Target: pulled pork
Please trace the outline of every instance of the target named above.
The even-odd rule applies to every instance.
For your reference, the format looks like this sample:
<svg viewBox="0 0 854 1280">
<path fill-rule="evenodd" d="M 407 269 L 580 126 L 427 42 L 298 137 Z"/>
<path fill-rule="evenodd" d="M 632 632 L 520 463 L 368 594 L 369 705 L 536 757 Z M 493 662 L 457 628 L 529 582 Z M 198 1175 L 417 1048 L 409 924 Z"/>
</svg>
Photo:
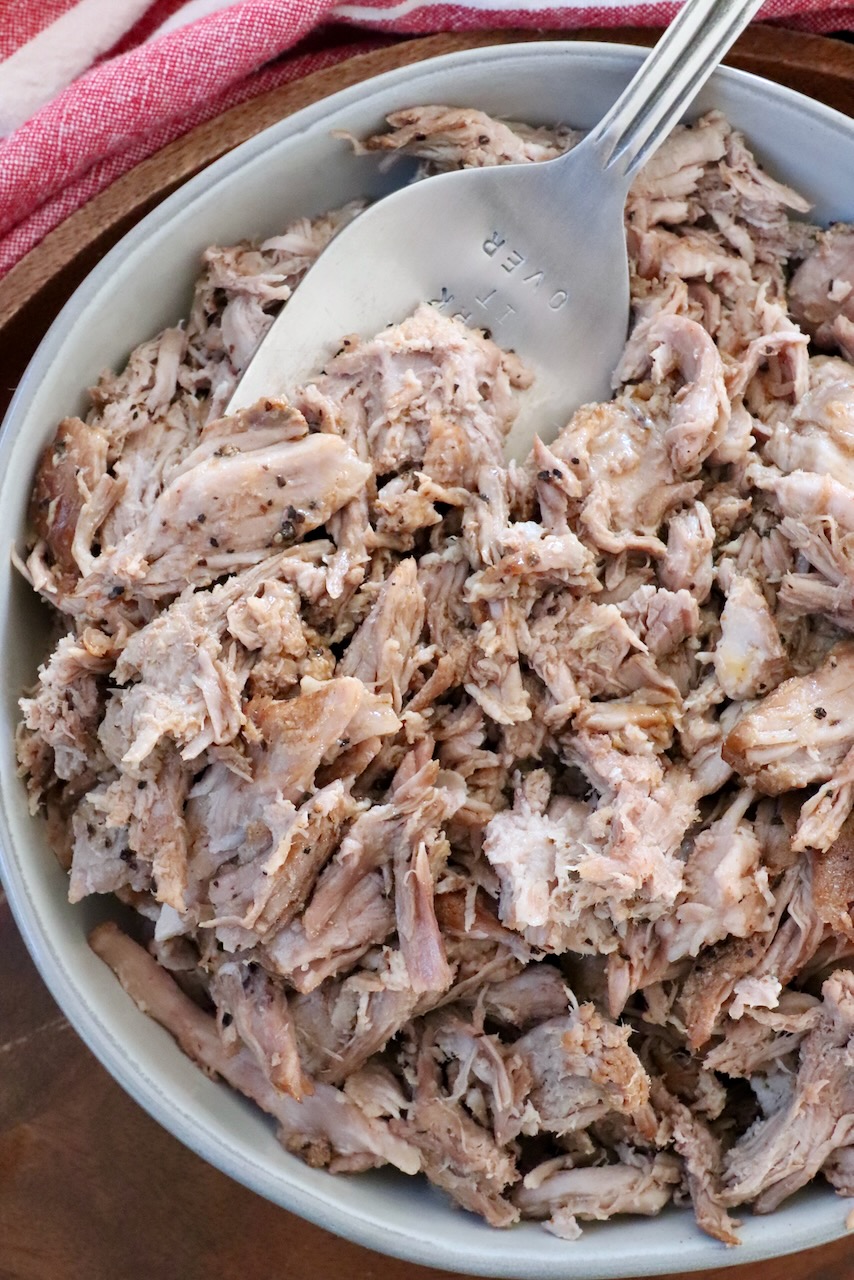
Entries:
<svg viewBox="0 0 854 1280">
<path fill-rule="evenodd" d="M 300 222 L 262 244 L 208 249 L 187 325 L 166 330 L 98 382 L 87 419 L 66 418 L 40 459 L 32 496 L 26 574 L 66 627 L 22 705 L 17 752 L 33 810 L 44 809 L 73 901 L 108 893 L 140 911 L 147 947 L 102 924 L 90 941 L 133 998 L 201 1065 L 269 1112 L 287 1149 L 336 1173 L 385 1164 L 426 1176 L 463 1207 L 504 1228 L 525 1217 L 570 1240 L 583 1220 L 659 1212 L 670 1200 L 692 1200 L 699 1226 L 728 1245 L 739 1239 L 729 1208 L 772 1209 L 819 1172 L 850 1194 L 854 1143 L 854 924 L 854 229 L 822 231 L 791 218 L 806 202 L 760 170 L 741 137 L 715 112 L 673 134 L 634 184 L 627 207 L 634 320 L 610 403 L 582 407 L 555 440 L 508 466 L 503 447 L 530 372 L 483 333 L 426 306 L 371 340 L 348 339 L 315 383 L 228 417 L 222 410 L 255 346 L 323 247 L 359 207 Z M 578 134 L 493 120 L 474 110 L 431 106 L 396 113 L 387 132 L 358 144 L 364 153 L 409 153 L 435 169 L 548 160 L 575 145 Z"/>
</svg>

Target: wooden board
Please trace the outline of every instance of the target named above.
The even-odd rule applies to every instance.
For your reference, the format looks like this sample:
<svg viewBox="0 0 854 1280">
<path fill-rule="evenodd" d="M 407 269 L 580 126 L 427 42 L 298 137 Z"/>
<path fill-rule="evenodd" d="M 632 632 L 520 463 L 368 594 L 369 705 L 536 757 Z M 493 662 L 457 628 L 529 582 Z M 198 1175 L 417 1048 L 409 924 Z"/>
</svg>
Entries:
<svg viewBox="0 0 854 1280">
<path fill-rule="evenodd" d="M 341 1240 L 273 1206 L 205 1164 L 147 1116 L 108 1076 L 59 1013 L 31 963 L 0 889 L 0 1280 L 279 1280 L 337 1280 L 342 1275 L 371 1280 L 455 1280 L 451 1273 L 430 1271 L 375 1254 Z M 4 407 L 23 368 L 59 307 L 95 262 L 133 223 L 192 173 L 277 119 L 333 91 L 390 68 L 456 49 L 541 36 L 502 33 L 494 35 L 445 35 L 408 42 L 356 58 L 228 112 L 145 161 L 50 235 L 0 283 L 0 326 L 3 356 L 0 408 Z M 760 27 L 747 33 L 727 60 L 807 93 L 854 115 L 854 46 Z M 842 1241 L 780 1261 L 706 1273 L 710 1280 L 847 1280 L 854 1272 L 850 1241 Z M 653 41 L 654 32 L 576 32 L 585 38 Z"/>
</svg>

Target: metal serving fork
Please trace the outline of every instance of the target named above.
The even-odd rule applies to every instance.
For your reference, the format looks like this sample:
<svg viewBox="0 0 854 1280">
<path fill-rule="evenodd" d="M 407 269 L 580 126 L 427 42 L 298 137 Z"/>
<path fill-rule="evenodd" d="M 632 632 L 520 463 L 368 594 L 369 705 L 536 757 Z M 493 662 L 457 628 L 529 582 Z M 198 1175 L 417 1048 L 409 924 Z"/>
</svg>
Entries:
<svg viewBox="0 0 854 1280">
<path fill-rule="evenodd" d="M 610 379 L 626 339 L 629 311 L 629 279 L 623 215 L 628 187 L 761 5 L 762 0 L 689 0 L 607 114 L 573 150 L 550 162 L 465 170 L 436 176 L 398 190 L 366 210 L 327 247 L 265 336 L 231 398 L 229 412 L 247 406 L 263 396 L 283 394 L 316 373 L 347 335 L 371 336 L 388 324 L 402 320 L 425 300 L 475 326 L 488 328 L 500 346 L 515 350 L 535 374 L 534 387 L 523 394 L 521 411 L 507 443 L 508 456 L 525 457 L 536 433 L 549 442 L 581 403 L 610 398 Z"/>
</svg>

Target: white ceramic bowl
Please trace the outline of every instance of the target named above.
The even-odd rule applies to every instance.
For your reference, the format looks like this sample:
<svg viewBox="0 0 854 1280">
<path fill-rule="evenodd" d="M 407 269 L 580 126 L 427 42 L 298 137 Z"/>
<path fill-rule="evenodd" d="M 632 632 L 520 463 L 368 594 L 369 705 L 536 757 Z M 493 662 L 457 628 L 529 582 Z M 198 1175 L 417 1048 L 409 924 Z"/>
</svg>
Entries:
<svg viewBox="0 0 854 1280">
<path fill-rule="evenodd" d="M 47 647 L 46 615 L 10 566 L 7 547 L 20 541 L 36 457 L 63 415 L 84 409 L 84 389 L 105 366 L 119 366 L 134 346 L 186 313 L 200 252 L 208 244 L 276 233 L 294 216 L 322 211 L 400 179 L 378 176 L 374 160 L 353 157 L 347 145 L 330 137 L 335 127 L 363 135 L 380 127 L 386 112 L 421 102 L 472 105 L 518 120 L 592 126 L 613 100 L 643 56 L 637 48 L 577 43 L 532 43 L 462 52 L 394 71 L 307 108 L 239 147 L 168 198 L 109 253 L 70 300 L 45 337 L 9 410 L 0 441 L 0 647 L 3 656 L 0 800 L 3 880 L 14 914 L 45 982 L 77 1031 L 123 1087 L 177 1137 L 226 1173 L 286 1208 L 366 1246 L 428 1265 L 496 1277 L 626 1277 L 746 1263 L 827 1242 L 843 1233 L 847 1205 L 823 1186 L 809 1189 L 768 1218 L 746 1216 L 741 1249 L 728 1250 L 698 1232 L 689 1211 L 672 1210 L 655 1219 L 624 1219 L 586 1227 L 579 1243 L 562 1242 L 529 1223 L 503 1233 L 454 1208 L 422 1181 L 383 1171 L 338 1178 L 308 1167 L 277 1145 L 271 1122 L 229 1088 L 211 1082 L 180 1052 L 167 1034 L 139 1012 L 85 942 L 89 929 L 112 911 L 110 901 L 92 899 L 72 908 L 66 901 L 67 880 L 49 849 L 41 823 L 30 818 L 13 754 L 16 701 Z M 854 216 L 854 122 L 789 90 L 735 70 L 718 71 L 691 114 L 717 106 L 742 130 L 770 170 L 812 198 L 819 222 Z"/>
</svg>

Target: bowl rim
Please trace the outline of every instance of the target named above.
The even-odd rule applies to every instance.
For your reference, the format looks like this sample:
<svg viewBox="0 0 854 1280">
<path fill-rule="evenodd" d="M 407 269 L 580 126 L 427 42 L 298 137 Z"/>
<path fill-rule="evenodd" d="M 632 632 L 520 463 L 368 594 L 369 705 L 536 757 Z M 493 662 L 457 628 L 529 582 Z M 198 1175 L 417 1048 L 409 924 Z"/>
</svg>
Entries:
<svg viewBox="0 0 854 1280">
<path fill-rule="evenodd" d="M 551 1278 L 574 1276 L 602 1280 L 663 1274 L 668 1260 L 625 1246 L 577 1272 L 571 1250 L 551 1258 L 532 1257 L 526 1270 L 521 1272 L 519 1257 L 489 1258 L 490 1271 L 486 1272 L 475 1242 L 468 1248 L 415 1236 L 390 1226 L 381 1214 L 356 1214 L 332 1193 L 324 1194 L 285 1177 L 273 1188 L 265 1165 L 233 1150 L 222 1136 L 197 1128 L 189 1115 L 130 1054 L 108 1024 L 88 1002 L 85 986 L 64 967 L 50 935 L 43 927 L 13 841 L 5 796 L 0 790 L 0 874 L 13 917 L 44 983 L 77 1033 L 118 1084 L 159 1123 L 203 1159 L 253 1191 L 309 1221 L 361 1245 L 426 1267 L 444 1267 L 474 1275 Z M 590 57 L 623 70 L 640 65 L 648 49 L 612 41 L 526 41 L 458 50 L 387 71 L 327 96 L 287 116 L 237 146 L 186 181 L 130 229 L 84 279 L 56 316 L 40 343 L 16 389 L 0 429 L 0 502 L 12 449 L 24 425 L 37 387 L 63 346 L 71 318 L 97 295 L 116 265 L 215 184 L 237 172 L 274 140 L 296 137 L 321 123 L 324 118 L 374 93 L 406 82 L 416 88 L 419 75 L 428 70 L 506 63 L 511 57 L 532 60 Z M 845 1235 L 845 1202 L 833 1195 L 837 1221 L 805 1225 L 767 1248 L 751 1242 L 729 1251 L 705 1237 L 685 1241 L 677 1263 L 680 1273 L 741 1265 L 820 1245 Z M 758 94 L 770 87 L 807 118 L 848 137 L 854 136 L 854 119 L 799 92 L 750 72 L 725 66 L 715 71 L 714 81 L 739 84 Z M 598 1238 L 598 1224 L 589 1224 L 584 1232 Z"/>
</svg>

